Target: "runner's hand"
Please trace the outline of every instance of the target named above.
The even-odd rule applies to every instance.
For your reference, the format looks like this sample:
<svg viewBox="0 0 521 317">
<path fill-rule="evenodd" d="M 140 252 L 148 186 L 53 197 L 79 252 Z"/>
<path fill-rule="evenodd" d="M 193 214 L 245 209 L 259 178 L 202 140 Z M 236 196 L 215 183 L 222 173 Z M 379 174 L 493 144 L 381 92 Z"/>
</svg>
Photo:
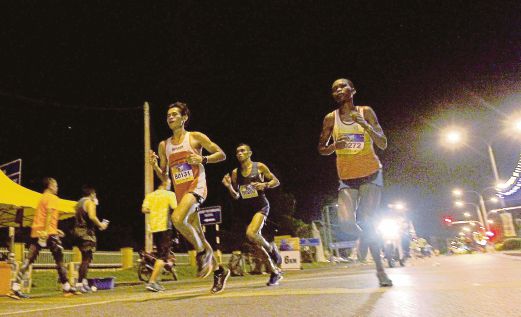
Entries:
<svg viewBox="0 0 521 317">
<path fill-rule="evenodd" d="M 109 224 L 105 222 L 101 222 L 101 226 L 99 228 L 100 231 L 103 231 L 107 229 L 108 225 Z"/>
<path fill-rule="evenodd" d="M 348 140 L 345 138 L 339 138 L 334 144 L 336 150 L 346 149 L 344 148 L 346 148 L 348 144 Z"/>
<path fill-rule="evenodd" d="M 361 114 L 357 111 L 352 111 L 350 114 L 351 119 L 362 126 L 364 128 L 365 128 L 370 125 L 368 123 Z"/>
<path fill-rule="evenodd" d="M 257 190 L 262 190 L 266 189 L 267 185 L 267 183 L 261 182 L 252 182 L 251 185 Z"/>
<path fill-rule="evenodd" d="M 150 150 L 149 151 L 149 162 L 152 166 L 156 166 L 158 164 L 158 160 L 159 158 L 157 154 L 154 151 Z"/>
<path fill-rule="evenodd" d="M 61 238 L 65 237 L 65 233 L 63 231 L 59 229 L 57 229 L 57 233 L 60 238 Z"/>
<path fill-rule="evenodd" d="M 222 184 L 226 187 L 230 187 L 231 185 L 231 178 L 229 174 L 227 172 L 226 176 L 225 174 L 222 180 Z"/>
<path fill-rule="evenodd" d="M 187 159 L 187 163 L 191 165 L 196 165 L 201 164 L 203 159 L 202 156 L 195 154 L 190 154 Z"/>
</svg>

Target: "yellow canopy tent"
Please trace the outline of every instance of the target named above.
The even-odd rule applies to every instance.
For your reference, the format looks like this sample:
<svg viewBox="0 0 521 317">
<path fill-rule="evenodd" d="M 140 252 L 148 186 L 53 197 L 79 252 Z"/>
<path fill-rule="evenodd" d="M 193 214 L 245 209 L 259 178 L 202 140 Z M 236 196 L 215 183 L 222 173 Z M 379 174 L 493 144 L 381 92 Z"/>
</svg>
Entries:
<svg viewBox="0 0 521 317">
<path fill-rule="evenodd" d="M 26 188 L 14 182 L 2 172 L 0 172 L 0 227 L 6 227 L 11 226 L 17 228 L 20 220 L 23 226 L 30 226 L 32 222 L 34 211 L 42 195 L 42 194 Z M 59 199 L 58 208 L 60 212 L 60 219 L 66 219 L 74 216 L 76 202 L 74 201 Z"/>
</svg>

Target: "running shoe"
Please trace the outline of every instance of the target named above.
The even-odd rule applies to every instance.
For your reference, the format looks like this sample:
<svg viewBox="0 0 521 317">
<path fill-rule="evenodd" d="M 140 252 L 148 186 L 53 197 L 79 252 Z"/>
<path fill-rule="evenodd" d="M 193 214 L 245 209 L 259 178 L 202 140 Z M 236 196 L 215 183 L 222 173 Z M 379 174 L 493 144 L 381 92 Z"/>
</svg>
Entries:
<svg viewBox="0 0 521 317">
<path fill-rule="evenodd" d="M 147 283 L 146 285 L 146 289 L 153 292 L 159 292 L 164 291 L 164 288 L 156 282 L 151 282 L 153 283 Z"/>
<path fill-rule="evenodd" d="M 69 282 L 65 282 L 67 283 L 62 284 L 62 291 L 64 296 L 67 297 L 75 295 L 78 295 L 83 294 L 80 291 L 70 285 Z"/>
<path fill-rule="evenodd" d="M 272 242 L 271 245 L 272 247 L 272 251 L 268 253 L 273 262 L 278 266 L 280 266 L 282 262 L 282 258 L 277 247 L 275 243 Z"/>
<path fill-rule="evenodd" d="M 204 278 L 205 278 L 212 272 L 213 268 L 213 253 L 211 250 L 205 249 L 204 251 L 200 252 L 196 255 L 197 269 L 197 277 Z"/>
<path fill-rule="evenodd" d="M 393 286 L 392 280 L 390 279 L 389 278 L 385 272 L 378 272 L 377 275 L 377 279 L 378 277 L 380 287 L 389 287 Z"/>
<path fill-rule="evenodd" d="M 267 286 L 274 286 L 279 285 L 279 281 L 283 279 L 283 276 L 281 271 L 277 272 L 275 272 L 271 273 L 270 277 L 267 283 Z"/>
<path fill-rule="evenodd" d="M 26 299 L 30 297 L 28 295 L 23 293 L 22 291 L 18 290 L 11 290 L 7 295 L 8 297 L 19 300 L 22 299 Z"/>
<path fill-rule="evenodd" d="M 76 286 L 76 290 L 82 293 L 88 293 L 92 292 L 92 290 L 89 286 L 82 283 L 77 283 Z"/>
<path fill-rule="evenodd" d="M 216 273 L 219 271 L 214 271 L 214 283 L 212 288 L 211 291 L 212 294 L 217 294 L 221 292 L 225 289 L 226 283 L 230 275 L 230 270 L 225 268 L 221 268 L 220 271 L 222 272 Z"/>
</svg>

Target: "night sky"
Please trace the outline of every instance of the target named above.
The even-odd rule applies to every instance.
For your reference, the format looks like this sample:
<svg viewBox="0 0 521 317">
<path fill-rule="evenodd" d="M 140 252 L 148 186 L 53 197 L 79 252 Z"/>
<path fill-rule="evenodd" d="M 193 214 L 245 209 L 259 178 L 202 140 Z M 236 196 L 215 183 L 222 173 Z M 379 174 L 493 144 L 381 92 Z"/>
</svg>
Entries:
<svg viewBox="0 0 521 317">
<path fill-rule="evenodd" d="M 452 210 L 450 191 L 455 185 L 476 191 L 495 184 L 483 140 L 493 144 L 501 178 L 509 178 L 519 157 L 521 138 L 503 132 L 503 123 L 521 109 L 521 6 L 519 1 L 409 1 L 384 5 L 366 1 L 315 2 L 309 1 L 247 1 L 227 2 L 228 7 L 196 2 L 139 5 L 126 2 L 26 2 L 13 7 L 5 2 L 0 5 L 2 15 L 0 61 L 0 162 L 23 158 L 23 185 L 38 191 L 40 178 L 51 175 L 60 181 L 60 197 L 77 201 L 82 183 L 90 182 L 98 188 L 101 216 L 112 220 L 112 227 L 101 240 L 101 247 L 111 248 L 110 238 L 124 232 L 137 241 L 143 237 L 140 207 L 143 196 L 143 125 L 142 106 L 145 100 L 151 104 L 152 148 L 170 135 L 165 116 L 167 104 L 179 100 L 187 102 L 193 114 L 187 129 L 204 132 L 228 154 L 227 162 L 208 166 L 209 204 L 228 204 L 227 193 L 220 183 L 223 174 L 235 167 L 234 149 L 242 141 L 252 145 L 255 160 L 265 162 L 281 180 L 280 192 L 293 193 L 297 203 L 297 216 L 306 221 L 320 218 L 321 205 L 335 196 L 337 183 L 334 156 L 322 157 L 315 150 L 324 115 L 335 109 L 329 90 L 335 78 L 350 77 L 357 89 L 355 104 L 372 106 L 389 140 L 388 150 L 378 153 L 384 165 L 385 185 L 383 205 L 396 200 L 406 201 L 418 231 L 424 235 L 436 235 L 442 215 Z M 449 124 L 465 126 L 468 131 L 468 145 L 451 152 L 440 146 L 438 135 Z"/>
</svg>

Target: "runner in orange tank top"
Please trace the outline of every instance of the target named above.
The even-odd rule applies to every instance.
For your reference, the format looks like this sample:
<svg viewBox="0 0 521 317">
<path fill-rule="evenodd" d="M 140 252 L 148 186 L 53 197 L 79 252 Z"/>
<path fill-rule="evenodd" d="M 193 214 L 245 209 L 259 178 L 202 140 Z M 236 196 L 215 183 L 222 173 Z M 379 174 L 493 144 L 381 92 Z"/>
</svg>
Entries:
<svg viewBox="0 0 521 317">
<path fill-rule="evenodd" d="M 185 130 L 185 126 L 190 116 L 190 112 L 186 104 L 181 102 L 177 102 L 169 106 L 167 113 L 167 122 L 172 132 L 172 136 L 159 144 L 158 155 L 151 151 L 150 156 L 150 162 L 159 178 L 165 182 L 170 175 L 175 190 L 178 203 L 172 215 L 172 221 L 175 227 L 192 245 L 196 251 L 197 273 L 198 277 L 206 277 L 214 271 L 214 284 L 211 290 L 212 293 L 219 293 L 224 289 L 226 281 L 230 274 L 230 271 L 218 265 L 211 246 L 205 238 L 197 211 L 200 204 L 206 199 L 207 193 L 205 171 L 204 165 L 224 161 L 226 156 L 222 149 L 208 138 L 205 134 L 193 131 L 189 132 Z M 202 155 L 203 148 L 210 154 L 206 156 Z"/>
<path fill-rule="evenodd" d="M 392 286 L 392 282 L 384 271 L 380 255 L 380 247 L 374 224 L 375 213 L 379 206 L 383 184 L 382 166 L 373 148 L 373 143 L 383 151 L 387 146 L 387 140 L 372 108 L 367 106 L 354 106 L 353 97 L 356 91 L 352 82 L 347 79 L 337 79 L 332 86 L 332 95 L 339 108 L 325 116 L 319 142 L 318 150 L 321 155 L 329 155 L 336 152 L 336 164 L 340 183 L 338 199 L 338 217 L 342 230 L 347 233 L 361 237 L 368 245 L 376 266 L 380 286 Z M 333 141 L 329 142 L 332 137 Z"/>
</svg>

